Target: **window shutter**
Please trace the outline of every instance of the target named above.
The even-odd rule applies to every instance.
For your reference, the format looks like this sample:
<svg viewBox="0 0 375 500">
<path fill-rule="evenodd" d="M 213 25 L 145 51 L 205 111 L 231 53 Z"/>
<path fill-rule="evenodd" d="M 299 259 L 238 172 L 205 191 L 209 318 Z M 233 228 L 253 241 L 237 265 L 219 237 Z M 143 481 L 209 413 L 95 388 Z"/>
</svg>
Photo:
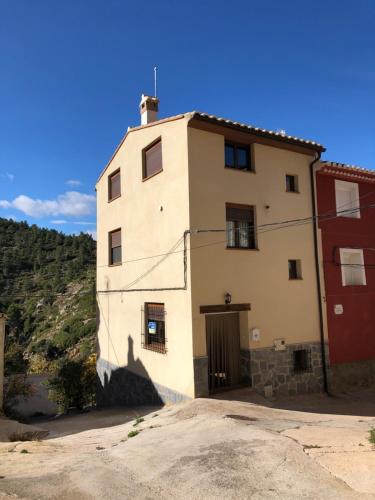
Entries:
<svg viewBox="0 0 375 500">
<path fill-rule="evenodd" d="M 110 179 L 110 194 L 109 198 L 111 199 L 119 197 L 121 193 L 120 172 L 117 172 L 117 173 L 111 176 Z"/>
<path fill-rule="evenodd" d="M 254 216 L 252 207 L 247 208 L 243 208 L 227 205 L 226 210 L 226 219 L 229 221 L 245 221 L 251 223 L 255 222 L 254 221 Z"/>
<path fill-rule="evenodd" d="M 148 320 L 161 321 L 165 320 L 164 319 L 164 304 L 156 304 L 148 303 L 147 306 L 147 314 Z"/>
<path fill-rule="evenodd" d="M 117 231 L 111 234 L 111 248 L 113 248 L 121 246 L 121 231 Z"/>
<path fill-rule="evenodd" d="M 145 152 L 145 177 L 148 177 L 162 170 L 162 145 L 161 141 L 160 141 L 150 148 Z"/>
</svg>

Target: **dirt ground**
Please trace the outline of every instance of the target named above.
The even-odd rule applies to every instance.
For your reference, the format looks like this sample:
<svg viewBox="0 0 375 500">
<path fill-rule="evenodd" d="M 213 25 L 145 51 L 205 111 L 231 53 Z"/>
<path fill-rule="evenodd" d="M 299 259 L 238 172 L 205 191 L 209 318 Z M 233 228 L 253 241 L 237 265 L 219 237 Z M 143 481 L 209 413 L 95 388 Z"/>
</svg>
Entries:
<svg viewBox="0 0 375 500">
<path fill-rule="evenodd" d="M 318 499 L 375 498 L 375 448 L 368 442 L 368 431 L 375 426 L 375 389 L 335 398 L 319 395 L 299 397 L 270 402 L 246 389 L 224 394 L 214 399 L 201 399 L 160 409 L 148 408 L 97 411 L 38 423 L 38 427 L 49 431 L 48 437 L 40 441 L 4 442 L 6 420 L 0 420 L 3 440 L 0 444 L 0 498 L 55 499 L 184 499 L 301 498 Z M 135 418 L 142 415 L 145 420 L 134 427 Z M 128 432 L 139 431 L 134 437 L 128 437 Z"/>
</svg>

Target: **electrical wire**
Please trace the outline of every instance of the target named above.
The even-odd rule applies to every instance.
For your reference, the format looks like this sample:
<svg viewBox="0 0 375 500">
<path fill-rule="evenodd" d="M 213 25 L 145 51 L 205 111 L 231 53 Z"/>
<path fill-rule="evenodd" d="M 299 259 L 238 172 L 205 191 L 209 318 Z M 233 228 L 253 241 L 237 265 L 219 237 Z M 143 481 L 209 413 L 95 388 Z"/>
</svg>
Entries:
<svg viewBox="0 0 375 500">
<path fill-rule="evenodd" d="M 264 224 L 256 226 L 252 224 L 246 227 L 234 229 L 236 231 L 243 230 L 247 228 L 255 229 L 258 235 L 269 231 L 258 231 L 261 229 L 270 227 L 270 230 L 283 228 L 284 227 L 290 227 L 302 225 L 313 222 L 314 218 L 312 215 L 311 217 L 307 217 L 298 219 L 293 219 L 282 221 Z M 121 261 L 121 264 L 126 264 L 150 259 L 160 257 L 167 255 L 171 255 L 171 253 L 180 253 L 184 251 L 183 249 L 172 252 L 167 252 L 139 258 Z M 360 206 L 355 209 L 349 209 L 331 213 L 335 213 L 335 215 L 330 218 L 323 220 L 330 220 L 342 216 L 342 214 L 350 214 L 362 209 L 375 208 L 375 203 L 373 204 Z M 191 230 L 190 234 L 207 233 L 211 232 L 213 233 L 228 232 L 228 229 L 213 229 Z M 201 245 L 196 247 L 191 247 L 187 250 L 192 250 L 225 242 L 225 239 L 205 245 Z M 108 264 L 103 264 L 101 265 L 97 265 L 98 268 L 108 267 Z M 324 214 L 314 217 L 318 219 L 325 216 Z M 272 226 L 282 226 L 280 227 L 272 228 Z"/>
<path fill-rule="evenodd" d="M 342 208 L 352 202 L 348 202 L 336 208 L 336 211 L 330 211 L 316 216 L 280 221 L 264 224 L 257 226 L 253 224 L 240 228 L 235 228 L 234 230 L 242 231 L 246 228 L 251 230 L 256 231 L 257 235 L 276 230 L 293 227 L 299 227 L 299 226 L 312 223 L 316 219 L 326 221 L 342 216 L 344 214 L 348 215 L 362 209 L 375 208 L 375 204 L 364 205 L 344 210 L 337 211 L 337 208 Z M 131 287 L 149 274 L 157 267 L 169 256 L 176 253 L 184 252 L 221 244 L 227 242 L 227 240 L 222 240 L 187 248 L 175 250 L 184 239 L 184 235 L 173 246 L 168 252 L 145 257 L 127 260 L 120 262 L 123 264 L 132 263 L 159 257 L 162 257 L 162 259 L 141 275 L 127 285 L 123 291 L 129 290 Z M 225 232 L 229 231 L 226 229 L 205 229 L 200 230 L 189 230 L 190 234 Z M 359 200 L 364 198 L 375 192 L 375 190 L 364 194 L 357 199 Z M 47 276 L 56 277 L 56 272 L 49 274 L 41 274 L 42 278 Z M 26 276 L 26 279 L 36 279 L 32 276 Z M 36 296 L 38 295 L 30 293 L 26 296 Z M 107 265 L 97 266 L 97 268 L 109 266 Z M 181 289 L 181 287 L 174 287 L 171 289 Z M 65 294 L 57 294 L 62 297 Z"/>
</svg>

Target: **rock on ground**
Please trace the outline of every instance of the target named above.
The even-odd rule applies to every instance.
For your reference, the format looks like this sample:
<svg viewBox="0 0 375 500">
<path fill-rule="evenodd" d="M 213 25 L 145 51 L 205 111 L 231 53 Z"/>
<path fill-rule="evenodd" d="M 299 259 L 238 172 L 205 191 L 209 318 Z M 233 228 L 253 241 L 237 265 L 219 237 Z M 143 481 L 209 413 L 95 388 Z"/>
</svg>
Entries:
<svg viewBox="0 0 375 500">
<path fill-rule="evenodd" d="M 375 419 L 372 415 L 358 416 L 352 414 L 316 413 L 275 408 L 251 402 L 251 397 L 249 401 L 235 401 L 212 399 L 201 399 L 157 410 L 148 408 L 129 410 L 101 411 L 44 422 L 41 426 L 51 433 L 44 441 L 0 443 L 0 490 L 7 498 L 47 499 L 167 499 L 240 499 L 244 498 L 329 499 L 375 498 L 375 452 L 367 438 L 369 429 L 375 427 Z M 144 421 L 135 425 L 135 416 L 143 415 Z M 130 431 L 139 431 L 134 437 L 127 437 Z M 324 403 L 323 399 L 316 399 L 315 406 Z"/>
</svg>

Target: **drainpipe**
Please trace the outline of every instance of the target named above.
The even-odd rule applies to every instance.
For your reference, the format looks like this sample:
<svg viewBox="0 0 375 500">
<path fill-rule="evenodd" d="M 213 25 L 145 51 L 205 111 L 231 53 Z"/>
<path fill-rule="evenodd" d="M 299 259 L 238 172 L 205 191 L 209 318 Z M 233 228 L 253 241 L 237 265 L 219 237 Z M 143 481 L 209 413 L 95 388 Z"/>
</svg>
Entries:
<svg viewBox="0 0 375 500">
<path fill-rule="evenodd" d="M 320 336 L 322 363 L 323 379 L 324 391 L 329 395 L 328 382 L 328 378 L 326 360 L 326 354 L 324 336 L 324 323 L 323 318 L 322 295 L 319 264 L 318 241 L 317 233 L 318 229 L 317 221 L 315 185 L 314 178 L 314 165 L 321 159 L 321 153 L 319 152 L 315 158 L 310 164 L 310 176 L 312 199 L 313 221 L 314 246 L 315 262 L 317 286 L 318 295 L 319 317 Z"/>
</svg>

